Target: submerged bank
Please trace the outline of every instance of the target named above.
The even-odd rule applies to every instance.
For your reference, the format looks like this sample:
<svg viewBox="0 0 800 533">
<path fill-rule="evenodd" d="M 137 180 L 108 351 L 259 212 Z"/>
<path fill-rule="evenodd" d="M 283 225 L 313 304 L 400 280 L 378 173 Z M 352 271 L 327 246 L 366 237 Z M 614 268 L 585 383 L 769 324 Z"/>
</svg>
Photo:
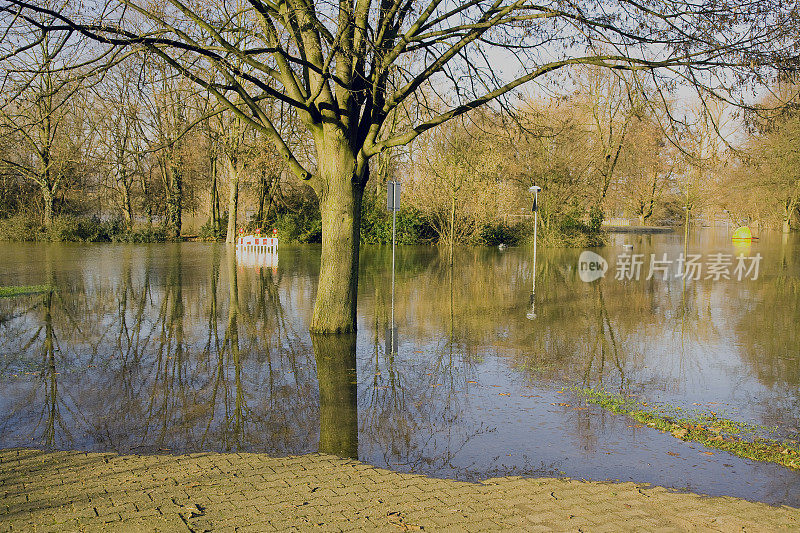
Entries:
<svg viewBox="0 0 800 533">
<path fill-rule="evenodd" d="M 576 393 L 588 403 L 597 405 L 611 412 L 628 416 L 644 425 L 670 434 L 674 437 L 686 441 L 698 442 L 710 448 L 722 450 L 743 458 L 775 463 L 793 469 L 800 470 L 800 448 L 797 441 L 772 438 L 765 436 L 774 433 L 774 429 L 740 422 L 717 416 L 716 412 L 702 413 L 684 413 L 680 407 L 657 405 L 602 390 L 587 388 L 575 388 Z"/>
</svg>

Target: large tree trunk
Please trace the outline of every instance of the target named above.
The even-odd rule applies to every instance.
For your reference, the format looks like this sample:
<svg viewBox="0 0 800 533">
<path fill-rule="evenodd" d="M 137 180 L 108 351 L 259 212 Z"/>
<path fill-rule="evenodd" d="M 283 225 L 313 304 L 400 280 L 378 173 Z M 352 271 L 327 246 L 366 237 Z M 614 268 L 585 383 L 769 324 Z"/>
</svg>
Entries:
<svg viewBox="0 0 800 533">
<path fill-rule="evenodd" d="M 320 275 L 311 326 L 312 333 L 346 333 L 356 331 L 356 316 L 361 208 L 365 180 L 356 174 L 356 160 L 353 152 L 342 137 L 330 139 L 331 135 L 326 135 L 326 139 L 318 144 L 318 153 L 320 181 L 317 186 L 322 222 L 322 243 Z"/>
<path fill-rule="evenodd" d="M 226 243 L 230 244 L 235 243 L 236 237 L 236 231 L 238 212 L 239 178 L 239 172 L 236 161 L 226 157 L 226 164 L 229 180 L 229 185 L 230 189 L 229 193 L 228 210 L 228 221 L 226 239 Z"/>
</svg>

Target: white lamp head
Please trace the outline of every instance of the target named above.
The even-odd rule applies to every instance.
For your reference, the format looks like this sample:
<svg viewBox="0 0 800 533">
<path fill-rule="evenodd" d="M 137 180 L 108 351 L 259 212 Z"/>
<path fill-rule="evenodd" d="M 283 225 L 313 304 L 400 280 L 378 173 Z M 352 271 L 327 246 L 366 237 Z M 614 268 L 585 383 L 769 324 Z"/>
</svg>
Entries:
<svg viewBox="0 0 800 533">
<path fill-rule="evenodd" d="M 538 193 L 541 189 L 541 187 L 534 185 L 530 187 L 529 186 L 529 191 L 533 193 Z"/>
</svg>

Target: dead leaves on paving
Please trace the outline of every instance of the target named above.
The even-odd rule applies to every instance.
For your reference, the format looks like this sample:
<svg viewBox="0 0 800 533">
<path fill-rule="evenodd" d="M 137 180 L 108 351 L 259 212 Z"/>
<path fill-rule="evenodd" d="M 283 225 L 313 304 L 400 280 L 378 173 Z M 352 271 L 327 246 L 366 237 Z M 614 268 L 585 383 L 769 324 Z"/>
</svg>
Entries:
<svg viewBox="0 0 800 533">
<path fill-rule="evenodd" d="M 410 524 L 404 521 L 406 520 L 399 511 L 392 511 L 386 514 L 390 524 L 391 524 L 403 531 L 417 531 L 424 530 L 423 526 L 415 524 Z"/>
</svg>

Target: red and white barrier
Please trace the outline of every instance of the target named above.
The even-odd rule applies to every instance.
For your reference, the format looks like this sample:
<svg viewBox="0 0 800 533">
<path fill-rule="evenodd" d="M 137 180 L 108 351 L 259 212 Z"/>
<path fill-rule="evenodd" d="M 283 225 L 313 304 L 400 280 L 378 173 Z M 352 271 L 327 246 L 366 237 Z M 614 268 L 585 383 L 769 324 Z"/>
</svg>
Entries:
<svg viewBox="0 0 800 533">
<path fill-rule="evenodd" d="M 270 238 L 252 235 L 238 237 L 236 245 L 237 251 L 274 253 L 277 253 L 278 249 L 278 241 L 277 237 L 272 237 Z"/>
<path fill-rule="evenodd" d="M 243 230 L 240 230 L 236 243 L 236 258 L 240 266 L 251 267 L 271 267 L 274 273 L 277 273 L 278 253 L 278 245 L 277 230 L 273 230 L 273 237 L 264 237 L 260 235 L 260 230 L 257 230 L 255 234 L 249 235 L 245 235 Z"/>
</svg>

